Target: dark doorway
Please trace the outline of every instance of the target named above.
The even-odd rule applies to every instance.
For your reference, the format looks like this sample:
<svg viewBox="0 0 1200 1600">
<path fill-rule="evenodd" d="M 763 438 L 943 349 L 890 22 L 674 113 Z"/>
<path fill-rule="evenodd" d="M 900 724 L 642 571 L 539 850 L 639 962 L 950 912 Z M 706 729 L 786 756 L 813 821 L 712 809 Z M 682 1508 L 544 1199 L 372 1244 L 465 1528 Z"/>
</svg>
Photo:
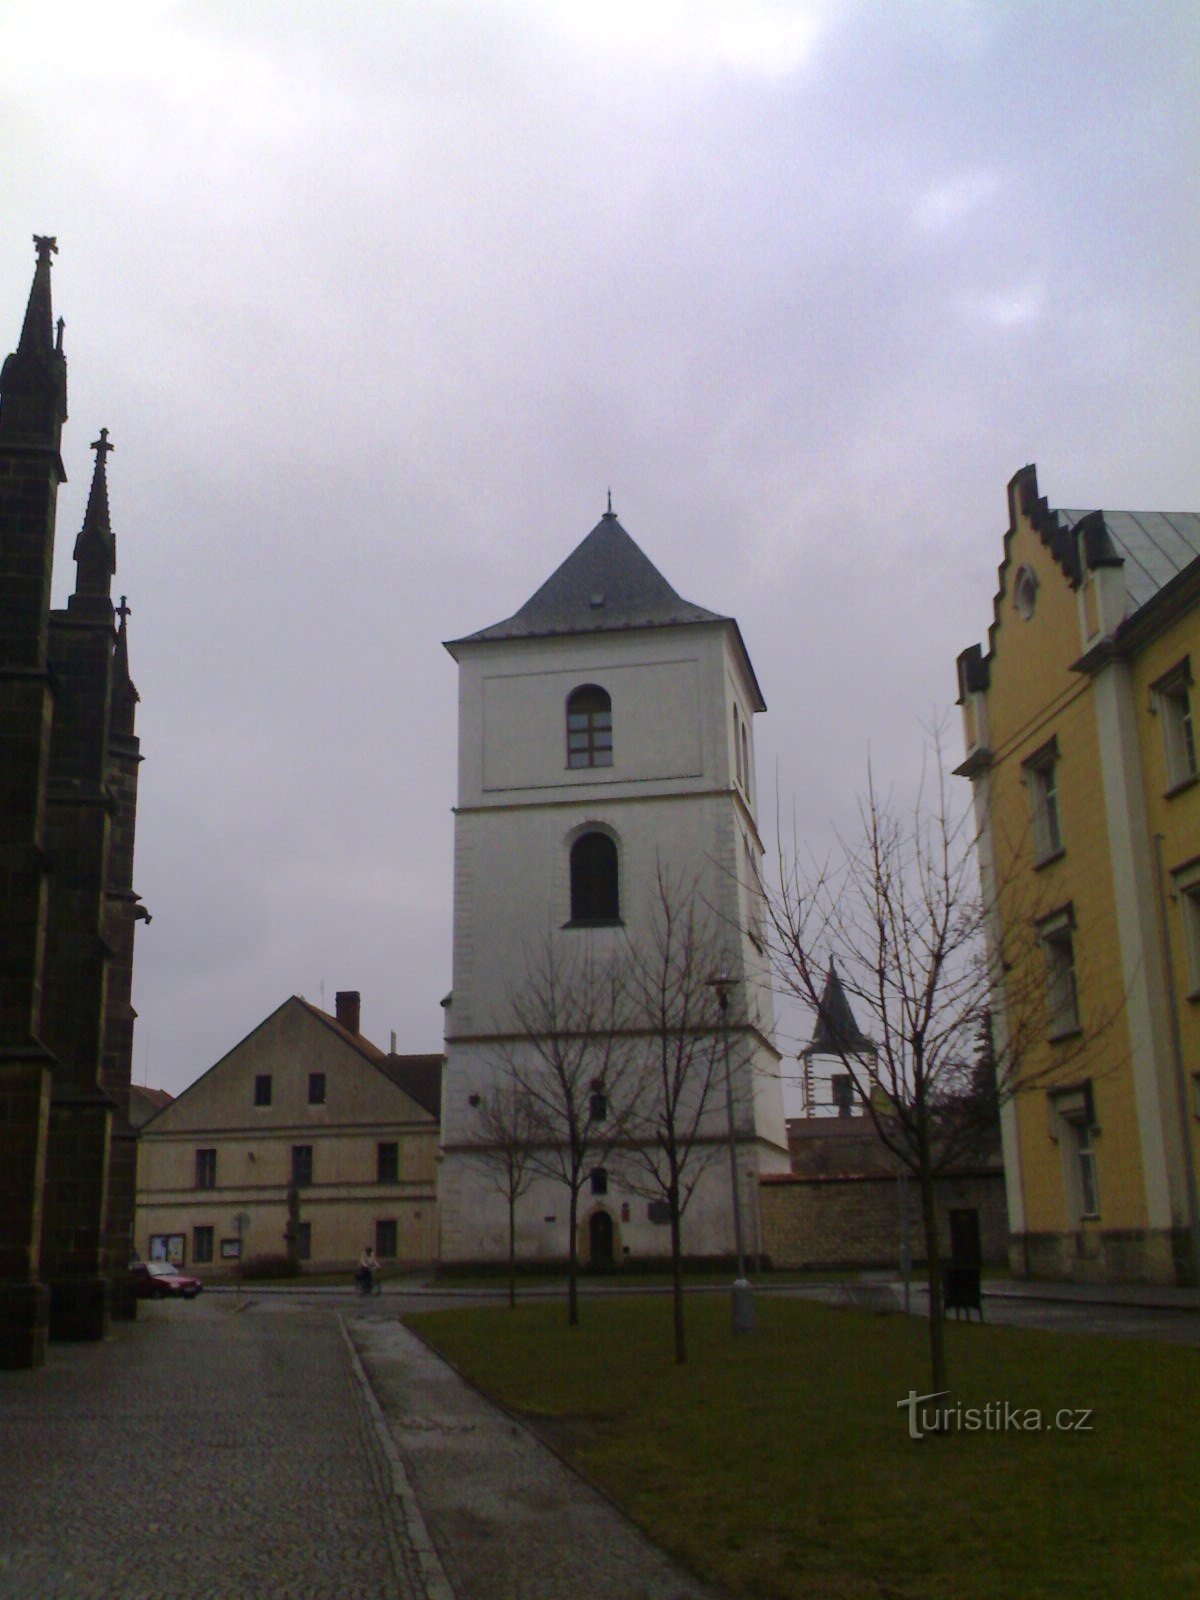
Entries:
<svg viewBox="0 0 1200 1600">
<path fill-rule="evenodd" d="M 589 1221 L 589 1250 L 590 1264 L 594 1270 L 611 1270 L 614 1264 L 614 1231 L 612 1218 L 606 1211 L 595 1211 Z"/>
</svg>

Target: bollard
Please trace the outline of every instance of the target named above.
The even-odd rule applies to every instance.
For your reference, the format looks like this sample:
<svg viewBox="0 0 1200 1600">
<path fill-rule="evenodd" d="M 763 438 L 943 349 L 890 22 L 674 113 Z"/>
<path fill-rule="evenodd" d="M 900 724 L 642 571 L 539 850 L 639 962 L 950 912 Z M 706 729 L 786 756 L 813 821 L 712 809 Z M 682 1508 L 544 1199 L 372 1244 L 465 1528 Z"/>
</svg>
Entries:
<svg viewBox="0 0 1200 1600">
<path fill-rule="evenodd" d="M 732 1289 L 732 1329 L 734 1334 L 751 1333 L 755 1331 L 755 1313 L 752 1286 L 745 1278 L 738 1278 L 734 1283 Z"/>
</svg>

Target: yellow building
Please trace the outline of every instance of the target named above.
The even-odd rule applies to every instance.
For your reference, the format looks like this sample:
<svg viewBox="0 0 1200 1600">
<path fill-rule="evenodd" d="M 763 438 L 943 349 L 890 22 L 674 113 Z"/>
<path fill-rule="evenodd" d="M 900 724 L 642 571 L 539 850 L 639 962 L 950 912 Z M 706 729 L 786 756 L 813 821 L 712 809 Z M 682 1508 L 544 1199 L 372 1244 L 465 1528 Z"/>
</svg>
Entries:
<svg viewBox="0 0 1200 1600">
<path fill-rule="evenodd" d="M 991 916 L 994 1021 L 1001 1060 L 1011 1048 L 1016 1072 L 1002 1118 L 1012 1265 L 1017 1274 L 1108 1282 L 1195 1283 L 1200 1236 L 1196 1223 L 1196 1171 L 1200 1158 L 1200 819 L 1194 674 L 1200 667 L 1200 515 L 1054 510 L 1039 496 L 1035 467 L 1028 466 L 1008 485 L 1009 520 L 987 648 L 971 647 L 958 660 L 967 754 L 959 771 L 973 781 L 984 890 Z"/>
<path fill-rule="evenodd" d="M 184 1092 L 147 1122 L 139 1137 L 135 1245 L 144 1259 L 172 1259 L 200 1277 L 231 1272 L 239 1257 L 295 1255 L 308 1270 L 351 1270 L 366 1244 L 373 1246 L 382 1265 L 429 1263 L 437 1254 L 436 1174 L 442 1057 L 388 1055 L 361 1036 L 358 992 L 338 993 L 336 1018 L 296 996 L 289 999 Z"/>
</svg>

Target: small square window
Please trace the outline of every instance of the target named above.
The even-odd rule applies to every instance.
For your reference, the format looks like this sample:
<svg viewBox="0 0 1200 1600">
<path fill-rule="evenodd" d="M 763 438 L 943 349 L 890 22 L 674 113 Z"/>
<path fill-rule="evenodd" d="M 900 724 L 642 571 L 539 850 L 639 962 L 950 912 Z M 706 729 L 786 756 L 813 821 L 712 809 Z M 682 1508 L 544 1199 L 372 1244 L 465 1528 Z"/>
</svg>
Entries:
<svg viewBox="0 0 1200 1600">
<path fill-rule="evenodd" d="M 1057 779 L 1058 755 L 1057 740 L 1053 740 L 1023 763 L 1025 781 L 1029 791 L 1035 863 L 1047 862 L 1063 852 L 1063 841 Z"/>
<path fill-rule="evenodd" d="M 377 1144 L 377 1182 L 382 1183 L 396 1183 L 399 1177 L 398 1144 L 394 1142 L 385 1142 Z"/>
<path fill-rule="evenodd" d="M 326 1074 L 319 1072 L 309 1073 L 308 1082 L 308 1104 L 313 1105 L 324 1105 L 326 1098 Z"/>
<path fill-rule="evenodd" d="M 214 1256 L 214 1229 L 210 1226 L 198 1226 L 193 1229 L 193 1261 L 197 1264 L 212 1263 Z"/>
<path fill-rule="evenodd" d="M 272 1076 L 268 1074 L 261 1074 L 255 1076 L 254 1093 L 254 1106 L 270 1106 L 272 1102 Z"/>
<path fill-rule="evenodd" d="M 375 1254 L 380 1260 L 393 1259 L 397 1256 L 397 1222 L 393 1219 L 377 1220 L 375 1226 Z"/>
<path fill-rule="evenodd" d="M 313 1181 L 313 1147 L 309 1145 L 292 1146 L 292 1181 L 295 1186 L 302 1187 L 311 1185 Z"/>
<path fill-rule="evenodd" d="M 200 1189 L 213 1189 L 216 1185 L 217 1153 L 216 1148 L 198 1148 L 195 1153 L 195 1186 Z"/>
</svg>

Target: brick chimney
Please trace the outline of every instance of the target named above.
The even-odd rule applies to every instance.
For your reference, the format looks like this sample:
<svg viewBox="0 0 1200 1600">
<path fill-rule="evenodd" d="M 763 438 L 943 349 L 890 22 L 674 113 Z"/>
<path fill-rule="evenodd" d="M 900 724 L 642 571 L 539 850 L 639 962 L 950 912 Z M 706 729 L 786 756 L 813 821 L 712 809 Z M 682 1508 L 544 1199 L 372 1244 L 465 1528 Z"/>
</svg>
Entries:
<svg viewBox="0 0 1200 1600">
<path fill-rule="evenodd" d="M 353 1034 L 360 1035 L 361 996 L 359 991 L 337 991 L 335 998 L 335 1013 L 338 1023 Z"/>
</svg>

